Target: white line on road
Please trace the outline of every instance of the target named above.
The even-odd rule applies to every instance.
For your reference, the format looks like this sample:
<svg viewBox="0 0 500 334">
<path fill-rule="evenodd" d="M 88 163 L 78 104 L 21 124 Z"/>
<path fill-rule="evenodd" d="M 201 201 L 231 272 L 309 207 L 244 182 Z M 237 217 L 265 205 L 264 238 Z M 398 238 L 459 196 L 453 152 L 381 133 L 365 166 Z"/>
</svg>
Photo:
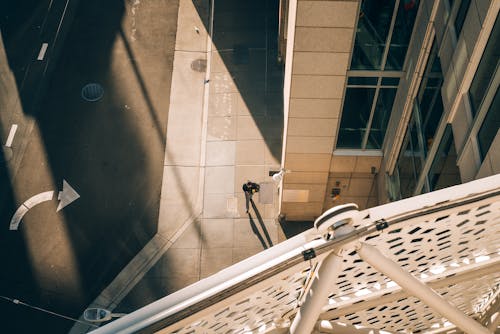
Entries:
<svg viewBox="0 0 500 334">
<path fill-rule="evenodd" d="M 30 198 L 26 201 L 17 209 L 12 218 L 10 222 L 9 230 L 17 230 L 20 223 L 25 214 L 32 208 L 37 205 L 46 201 L 50 201 L 53 197 L 54 191 L 48 191 L 46 192 L 40 193 Z"/>
<path fill-rule="evenodd" d="M 6 147 L 11 147 L 12 145 L 13 140 L 18 127 L 18 125 L 17 124 L 13 124 L 11 127 L 8 137 L 5 144 Z"/>
<path fill-rule="evenodd" d="M 40 52 L 39 52 L 37 60 L 43 60 L 48 47 L 48 43 L 43 43 L 41 47 Z"/>
</svg>

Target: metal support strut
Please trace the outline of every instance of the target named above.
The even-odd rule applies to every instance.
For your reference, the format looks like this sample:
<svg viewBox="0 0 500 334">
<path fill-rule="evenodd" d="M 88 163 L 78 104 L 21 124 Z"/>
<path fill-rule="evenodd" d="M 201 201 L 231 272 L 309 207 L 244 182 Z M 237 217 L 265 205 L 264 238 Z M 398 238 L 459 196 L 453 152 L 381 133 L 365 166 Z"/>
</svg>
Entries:
<svg viewBox="0 0 500 334">
<path fill-rule="evenodd" d="M 304 302 L 297 313 L 290 328 L 290 334 L 296 334 L 311 333 L 313 330 L 323 307 L 326 303 L 329 295 L 336 279 L 341 270 L 342 261 L 342 257 L 333 252 L 332 252 L 323 260 L 317 272 L 314 277 Z"/>
<path fill-rule="evenodd" d="M 386 257 L 376 248 L 370 245 L 361 242 L 357 249 L 359 257 L 377 270 L 390 278 L 402 288 L 425 303 L 466 333 L 477 334 L 493 334 L 488 330 L 477 322 L 467 316 L 426 285 L 409 273 L 404 270 L 396 263 Z"/>
</svg>

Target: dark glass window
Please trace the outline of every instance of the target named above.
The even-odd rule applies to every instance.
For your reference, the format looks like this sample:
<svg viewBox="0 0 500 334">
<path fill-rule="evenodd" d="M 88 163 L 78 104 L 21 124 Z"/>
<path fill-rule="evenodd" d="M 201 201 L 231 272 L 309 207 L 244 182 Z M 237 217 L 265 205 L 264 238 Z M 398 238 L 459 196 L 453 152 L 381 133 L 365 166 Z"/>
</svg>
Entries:
<svg viewBox="0 0 500 334">
<path fill-rule="evenodd" d="M 348 85 L 373 85 L 373 86 L 377 85 L 378 79 L 378 77 L 349 77 L 348 80 Z"/>
<path fill-rule="evenodd" d="M 428 176 L 430 191 L 441 189 L 455 185 L 460 184 L 461 182 L 459 169 L 456 164 L 457 156 L 454 144 L 452 129 L 450 124 L 447 124 L 445 131 L 429 171 Z"/>
<path fill-rule="evenodd" d="M 350 67 L 350 72 L 337 144 L 337 148 L 379 149 L 382 147 L 394 100 L 402 72 L 401 72 L 420 2 L 419 0 L 361 0 L 359 16 L 353 52 Z M 365 71 L 375 71 L 372 76 Z M 388 69 L 392 72 L 382 72 Z M 364 91 L 358 90 L 365 87 Z M 369 125 L 367 120 L 371 120 Z"/>
<path fill-rule="evenodd" d="M 418 1 L 410 0 L 400 2 L 397 15 L 390 44 L 385 70 L 402 70 L 409 43 L 415 20 L 418 8 Z"/>
<path fill-rule="evenodd" d="M 382 63 L 382 58 L 391 23 L 395 0 L 363 0 L 361 4 L 353 54 L 351 65 L 351 69 L 360 69 L 377 70 L 381 69 Z"/>
<path fill-rule="evenodd" d="M 469 94 L 472 107 L 472 111 L 475 116 L 478 110 L 492 79 L 492 76 L 495 72 L 495 70 L 498 65 L 500 57 L 500 35 L 499 18 L 497 17 L 496 21 L 487 44 L 477 70 L 470 87 Z"/>
<path fill-rule="evenodd" d="M 454 23 L 455 31 L 456 31 L 456 35 L 459 36 L 464 24 L 467 13 L 470 6 L 471 0 L 462 0 L 459 7 Z"/>
<path fill-rule="evenodd" d="M 375 90 L 374 88 L 347 88 L 346 93 L 337 145 L 338 148 L 349 148 L 360 149 L 366 129 L 369 118 Z"/>
<path fill-rule="evenodd" d="M 387 127 L 388 122 L 391 114 L 392 108 L 396 94 L 397 89 L 393 88 L 380 88 L 379 93 L 369 134 L 367 143 L 366 148 L 371 149 L 380 149 L 382 146 Z"/>
<path fill-rule="evenodd" d="M 442 101 L 441 90 L 443 79 L 439 57 L 437 57 L 436 42 L 434 41 L 424 73 L 417 96 L 417 103 L 420 114 L 422 133 L 423 139 L 425 142 L 425 148 L 424 155 L 429 150 L 433 142 L 436 131 L 443 113 L 443 105 Z"/>
<path fill-rule="evenodd" d="M 414 113 L 410 122 L 397 163 L 396 167 L 398 171 L 399 177 L 400 193 L 402 198 L 413 196 L 418 178 L 421 172 L 423 161 L 423 150 L 421 141 L 419 137 L 418 114 Z"/>
<path fill-rule="evenodd" d="M 497 88 L 494 98 L 489 108 L 485 118 L 477 136 L 481 155 L 483 160 L 487 153 L 494 139 L 497 134 L 500 127 L 500 100 Z"/>
<path fill-rule="evenodd" d="M 382 78 L 382 85 L 387 86 L 398 86 L 399 84 L 400 78 L 394 77 L 386 77 Z"/>
</svg>

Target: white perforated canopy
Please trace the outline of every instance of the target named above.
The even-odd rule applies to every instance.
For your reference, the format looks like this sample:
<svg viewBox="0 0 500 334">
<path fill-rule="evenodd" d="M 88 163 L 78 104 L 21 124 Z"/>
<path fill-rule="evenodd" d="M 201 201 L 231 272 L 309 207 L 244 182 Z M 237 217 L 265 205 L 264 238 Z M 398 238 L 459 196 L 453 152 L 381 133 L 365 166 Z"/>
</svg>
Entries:
<svg viewBox="0 0 500 334">
<path fill-rule="evenodd" d="M 363 261 L 356 252 L 356 245 L 363 242 L 372 245 L 405 270 L 425 283 L 462 312 L 486 326 L 491 325 L 491 317 L 499 309 L 500 265 L 500 174 L 469 183 L 357 212 L 348 214 L 355 230 L 339 238 L 324 225 L 332 226 L 347 217 L 343 215 L 330 217 L 319 229 L 314 228 L 288 240 L 96 330 L 94 333 L 122 333 L 151 332 L 184 334 L 239 333 L 266 333 L 288 327 L 301 305 L 310 286 L 310 281 L 320 262 L 333 250 L 341 253 L 343 257 L 342 269 L 331 283 L 331 293 L 318 319 L 361 332 L 365 328 L 395 333 L 444 333 L 455 330 L 455 326 L 444 317 L 404 290 L 386 276 Z"/>
</svg>

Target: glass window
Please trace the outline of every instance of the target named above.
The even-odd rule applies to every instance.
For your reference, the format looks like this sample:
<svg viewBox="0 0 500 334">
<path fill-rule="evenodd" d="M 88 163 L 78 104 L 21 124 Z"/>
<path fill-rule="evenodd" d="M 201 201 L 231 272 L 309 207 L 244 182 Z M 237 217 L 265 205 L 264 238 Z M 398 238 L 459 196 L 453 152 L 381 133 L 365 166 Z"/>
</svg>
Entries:
<svg viewBox="0 0 500 334">
<path fill-rule="evenodd" d="M 376 86 L 378 81 L 378 77 L 349 77 L 348 80 L 348 85 L 371 85 Z"/>
<path fill-rule="evenodd" d="M 497 134 L 500 127 L 500 100 L 497 88 L 494 98 L 489 108 L 485 118 L 477 136 L 481 155 L 483 160 L 487 153 L 494 139 Z"/>
<path fill-rule="evenodd" d="M 471 0 L 462 0 L 455 19 L 454 25 L 457 37 L 458 36 L 459 36 L 462 29 L 470 4 Z"/>
<path fill-rule="evenodd" d="M 470 87 L 469 94 L 472 107 L 472 111 L 474 115 L 476 114 L 484 97 L 496 68 L 498 65 L 500 57 L 500 37 L 499 18 L 498 16 L 485 49 L 479 65 Z"/>
<path fill-rule="evenodd" d="M 351 69 L 359 69 L 380 70 L 382 65 L 382 58 L 391 23 L 395 0 L 363 0 L 361 4 L 353 54 L 351 65 Z"/>
<path fill-rule="evenodd" d="M 393 88 L 380 88 L 379 93 L 369 134 L 367 143 L 366 148 L 371 149 L 380 149 L 382 146 L 392 108 L 396 94 L 397 89 Z"/>
<path fill-rule="evenodd" d="M 417 182 L 420 176 L 425 159 L 424 154 L 424 148 L 422 136 L 422 131 L 420 125 L 421 123 L 418 112 L 415 105 L 405 136 L 400 154 L 396 165 L 397 171 L 397 175 L 399 175 L 400 191 L 402 198 L 413 196 Z"/>
<path fill-rule="evenodd" d="M 387 86 L 398 86 L 399 84 L 400 78 L 394 77 L 386 77 L 382 78 L 382 85 Z"/>
<path fill-rule="evenodd" d="M 396 167 L 399 175 L 400 193 L 402 198 L 406 198 L 412 196 L 415 190 L 416 184 L 421 172 L 423 159 L 422 146 L 419 137 L 418 120 L 417 114 L 414 113 L 409 125 L 409 129 L 406 134 Z"/>
<path fill-rule="evenodd" d="M 337 143 L 337 148 L 380 149 L 382 146 L 400 78 L 405 74 L 401 72 L 419 5 L 420 0 L 361 0 L 358 22 L 347 87 L 341 123 Z M 365 90 L 356 92 L 351 90 L 365 88 Z M 391 58 L 391 60 L 383 62 L 386 56 Z M 366 122 L 371 119 L 370 128 Z M 383 72 L 388 69 L 392 72 Z"/>
<path fill-rule="evenodd" d="M 443 113 L 443 106 L 441 92 L 441 88 L 443 80 L 439 57 L 437 56 L 436 41 L 434 41 L 424 73 L 419 89 L 416 102 L 420 115 L 423 140 L 426 144 L 424 154 L 429 150 L 433 142 L 436 131 Z"/>
<path fill-rule="evenodd" d="M 418 1 L 414 0 L 402 0 L 400 2 L 396 19 L 390 44 L 385 70 L 402 70 L 411 35 L 415 21 L 418 8 Z"/>
<path fill-rule="evenodd" d="M 347 88 L 346 93 L 337 145 L 338 148 L 349 148 L 360 149 L 361 147 L 367 124 L 369 118 L 375 91 L 375 88 Z"/>
<path fill-rule="evenodd" d="M 460 174 L 459 170 L 456 164 L 457 158 L 456 150 L 455 149 L 451 124 L 447 124 L 445 131 L 429 171 L 428 176 L 430 191 L 441 189 L 461 183 Z"/>
<path fill-rule="evenodd" d="M 440 90 L 437 90 L 431 105 L 426 113 L 426 117 L 423 121 L 422 127 L 424 139 L 426 144 L 426 152 L 428 151 L 433 143 L 435 135 L 443 113 L 443 105 Z"/>
</svg>

